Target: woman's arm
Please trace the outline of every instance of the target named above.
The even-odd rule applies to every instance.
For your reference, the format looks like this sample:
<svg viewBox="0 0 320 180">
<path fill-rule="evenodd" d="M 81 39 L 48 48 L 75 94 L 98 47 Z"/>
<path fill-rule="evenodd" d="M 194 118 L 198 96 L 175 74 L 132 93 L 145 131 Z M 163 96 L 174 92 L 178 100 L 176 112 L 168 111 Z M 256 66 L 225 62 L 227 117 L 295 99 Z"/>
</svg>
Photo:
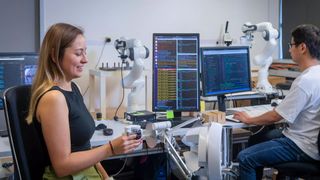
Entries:
<svg viewBox="0 0 320 180">
<path fill-rule="evenodd" d="M 90 150 L 71 153 L 71 148 L 69 124 L 68 113 L 68 109 L 64 95 L 59 91 L 52 90 L 48 92 L 40 99 L 36 113 L 37 117 L 41 124 L 43 134 L 48 150 L 51 162 L 57 176 L 61 177 L 75 173 L 92 166 L 99 162 L 107 157 L 113 155 L 109 144 L 106 144 L 96 148 Z M 126 153 L 131 151 L 138 146 L 141 142 L 138 140 L 134 140 L 134 136 L 122 136 L 112 141 L 116 153 Z"/>
</svg>

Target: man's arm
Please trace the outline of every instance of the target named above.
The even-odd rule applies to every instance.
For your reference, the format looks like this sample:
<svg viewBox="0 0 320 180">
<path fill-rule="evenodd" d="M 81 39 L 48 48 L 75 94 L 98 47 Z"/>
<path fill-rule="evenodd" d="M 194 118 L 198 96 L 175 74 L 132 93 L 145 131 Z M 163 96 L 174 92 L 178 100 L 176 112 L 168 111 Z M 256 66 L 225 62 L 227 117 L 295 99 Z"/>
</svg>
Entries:
<svg viewBox="0 0 320 180">
<path fill-rule="evenodd" d="M 261 125 L 265 125 L 272 124 L 279 121 L 283 119 L 275 110 L 271 110 L 259 116 L 253 117 L 252 117 L 248 114 L 245 112 L 238 112 L 234 113 L 234 118 L 239 120 L 244 123 L 248 124 Z"/>
</svg>

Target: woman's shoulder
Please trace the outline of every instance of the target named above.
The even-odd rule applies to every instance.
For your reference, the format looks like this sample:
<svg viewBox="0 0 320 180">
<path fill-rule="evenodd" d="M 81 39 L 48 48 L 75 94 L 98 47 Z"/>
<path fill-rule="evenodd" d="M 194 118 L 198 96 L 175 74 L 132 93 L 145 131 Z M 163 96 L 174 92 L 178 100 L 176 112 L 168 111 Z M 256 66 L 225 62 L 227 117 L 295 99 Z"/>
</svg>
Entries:
<svg viewBox="0 0 320 180">
<path fill-rule="evenodd" d="M 56 89 L 52 89 L 44 93 L 40 99 L 39 103 L 46 103 L 51 104 L 60 103 L 58 104 L 62 103 L 65 103 L 65 99 L 64 94 L 60 91 Z"/>
</svg>

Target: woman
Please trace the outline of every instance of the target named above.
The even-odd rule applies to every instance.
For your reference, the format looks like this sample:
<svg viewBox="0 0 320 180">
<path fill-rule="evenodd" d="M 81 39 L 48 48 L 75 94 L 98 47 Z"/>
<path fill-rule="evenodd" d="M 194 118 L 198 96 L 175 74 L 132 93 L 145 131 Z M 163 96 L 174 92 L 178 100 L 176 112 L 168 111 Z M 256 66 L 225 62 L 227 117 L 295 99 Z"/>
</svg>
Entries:
<svg viewBox="0 0 320 180">
<path fill-rule="evenodd" d="M 52 25 L 44 37 L 40 51 L 38 69 L 32 87 L 32 95 L 27 119 L 28 123 L 33 122 L 41 127 L 43 138 L 48 151 L 48 165 L 45 169 L 43 178 L 48 179 L 84 177 L 86 179 L 108 179 L 108 176 L 99 162 L 109 156 L 116 154 L 131 152 L 141 143 L 141 140 L 135 140 L 135 135 L 119 137 L 102 146 L 91 149 L 90 140 L 94 132 L 95 126 L 94 122 L 84 103 L 78 87 L 72 80 L 81 76 L 85 65 L 88 61 L 86 53 L 86 45 L 84 35 L 82 30 L 69 24 L 61 23 Z"/>
</svg>

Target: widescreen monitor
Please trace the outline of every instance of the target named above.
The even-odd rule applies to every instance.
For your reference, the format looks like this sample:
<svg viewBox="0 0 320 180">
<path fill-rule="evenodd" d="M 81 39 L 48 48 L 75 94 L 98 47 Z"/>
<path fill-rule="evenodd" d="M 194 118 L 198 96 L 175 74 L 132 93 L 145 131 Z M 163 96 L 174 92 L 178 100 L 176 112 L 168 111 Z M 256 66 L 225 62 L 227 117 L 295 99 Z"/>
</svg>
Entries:
<svg viewBox="0 0 320 180">
<path fill-rule="evenodd" d="M 7 134 L 6 129 L 4 112 L 3 111 L 4 107 L 3 98 L 3 94 L 6 89 L 10 87 L 20 85 L 31 84 L 34 76 L 36 72 L 38 60 L 38 53 L 26 53 L 20 52 L 16 53 L 12 52 L 10 53 L 0 53 L 0 135 L 2 136 Z"/>
<path fill-rule="evenodd" d="M 195 33 L 188 34 L 170 33 L 165 34 L 161 33 L 153 34 L 153 100 L 152 105 L 153 111 L 166 111 L 171 110 L 175 112 L 192 111 L 199 111 L 200 107 L 200 98 L 199 57 L 199 34 Z"/>
<path fill-rule="evenodd" d="M 204 47 L 200 49 L 201 63 L 202 90 L 202 94 L 204 97 L 213 96 L 217 96 L 218 100 L 218 106 L 220 111 L 225 111 L 225 94 L 247 91 L 251 91 L 251 80 L 250 59 L 249 46 L 230 46 L 228 47 Z"/>
</svg>

